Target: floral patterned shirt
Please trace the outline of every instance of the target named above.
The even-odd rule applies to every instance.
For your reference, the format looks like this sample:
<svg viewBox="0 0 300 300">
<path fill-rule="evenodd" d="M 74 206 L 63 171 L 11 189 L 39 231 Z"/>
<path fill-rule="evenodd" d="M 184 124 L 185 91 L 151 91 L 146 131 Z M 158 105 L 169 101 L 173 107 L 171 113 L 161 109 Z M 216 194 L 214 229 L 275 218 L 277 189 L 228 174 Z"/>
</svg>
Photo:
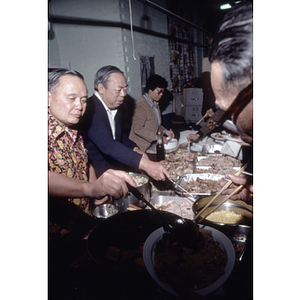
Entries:
<svg viewBox="0 0 300 300">
<path fill-rule="evenodd" d="M 83 137 L 79 134 L 77 130 L 61 126 L 55 118 L 49 113 L 48 118 L 48 170 L 54 172 L 58 173 L 71 178 L 88 181 L 88 159 L 87 150 L 84 146 Z M 92 215 L 89 205 L 89 198 L 70 198 L 67 200 L 79 206 L 81 210 L 90 215 Z M 50 222 L 50 227 L 58 227 Z"/>
</svg>

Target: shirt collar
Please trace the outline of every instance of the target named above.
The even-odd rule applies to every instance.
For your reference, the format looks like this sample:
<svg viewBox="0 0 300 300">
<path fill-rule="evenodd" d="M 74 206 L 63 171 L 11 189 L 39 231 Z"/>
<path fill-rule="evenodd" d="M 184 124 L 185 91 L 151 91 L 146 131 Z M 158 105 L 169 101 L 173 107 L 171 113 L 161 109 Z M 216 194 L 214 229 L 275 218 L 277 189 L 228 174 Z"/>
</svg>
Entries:
<svg viewBox="0 0 300 300">
<path fill-rule="evenodd" d="M 113 117 L 115 117 L 116 113 L 117 115 L 118 109 L 114 109 L 114 110 L 109 109 L 105 103 L 102 99 L 98 92 L 96 91 L 94 91 L 94 95 L 100 100 L 104 107 L 107 113 L 108 112 L 112 113 Z"/>
<path fill-rule="evenodd" d="M 78 133 L 78 131 L 74 129 L 68 128 L 67 126 L 63 126 L 59 124 L 59 123 L 55 117 L 53 117 L 51 113 L 48 113 L 48 131 L 49 137 L 51 134 L 54 138 L 55 139 L 59 138 L 62 135 L 68 133 L 71 138 L 73 141 L 73 143 L 75 143 L 77 139 Z"/>
<path fill-rule="evenodd" d="M 144 93 L 143 95 L 149 103 L 151 107 L 154 107 L 154 103 L 153 102 L 150 98 L 147 93 Z"/>
<path fill-rule="evenodd" d="M 155 108 L 156 110 L 158 107 L 158 103 L 156 101 L 152 101 L 148 94 L 149 93 L 144 93 L 143 95 L 149 103 L 151 107 Z"/>
</svg>

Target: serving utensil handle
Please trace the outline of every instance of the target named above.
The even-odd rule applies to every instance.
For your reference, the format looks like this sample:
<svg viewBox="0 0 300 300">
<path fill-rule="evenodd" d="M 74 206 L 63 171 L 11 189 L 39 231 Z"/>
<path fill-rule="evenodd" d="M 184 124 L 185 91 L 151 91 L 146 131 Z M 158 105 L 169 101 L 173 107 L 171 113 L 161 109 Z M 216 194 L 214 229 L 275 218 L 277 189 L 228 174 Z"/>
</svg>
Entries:
<svg viewBox="0 0 300 300">
<path fill-rule="evenodd" d="M 129 191 L 138 199 L 142 201 L 151 208 L 151 209 L 156 211 L 155 207 L 148 201 L 145 198 L 143 194 L 134 187 L 131 185 L 127 183 L 126 182 Z"/>
</svg>

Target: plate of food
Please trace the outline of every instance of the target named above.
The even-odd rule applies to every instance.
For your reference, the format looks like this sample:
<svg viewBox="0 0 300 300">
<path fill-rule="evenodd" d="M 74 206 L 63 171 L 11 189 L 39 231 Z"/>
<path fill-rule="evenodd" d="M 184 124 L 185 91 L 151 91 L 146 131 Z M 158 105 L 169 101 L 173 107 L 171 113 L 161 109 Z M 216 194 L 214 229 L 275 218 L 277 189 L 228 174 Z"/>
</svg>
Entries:
<svg viewBox="0 0 300 300">
<path fill-rule="evenodd" d="M 185 234 L 185 240 L 177 240 L 169 234 L 165 233 L 162 227 L 154 231 L 147 239 L 144 245 L 143 252 L 143 259 L 148 272 L 155 282 L 166 291 L 174 295 L 179 296 L 197 294 L 203 296 L 209 295 L 214 292 L 224 284 L 232 272 L 235 264 L 235 251 L 232 243 L 227 236 L 214 228 L 195 224 L 199 229 L 199 235 L 195 234 L 196 230 L 192 230 L 190 236 Z"/>
<path fill-rule="evenodd" d="M 243 142 L 239 135 L 232 134 L 225 131 L 221 131 L 223 132 L 212 133 L 211 136 L 214 139 L 220 141 L 230 141 L 239 142 Z"/>
</svg>

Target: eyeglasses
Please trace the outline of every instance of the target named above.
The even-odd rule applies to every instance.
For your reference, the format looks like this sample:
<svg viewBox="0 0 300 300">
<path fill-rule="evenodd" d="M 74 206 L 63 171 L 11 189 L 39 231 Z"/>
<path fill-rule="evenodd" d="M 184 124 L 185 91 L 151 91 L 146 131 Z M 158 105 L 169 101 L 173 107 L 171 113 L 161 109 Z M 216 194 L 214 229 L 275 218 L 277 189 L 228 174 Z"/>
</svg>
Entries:
<svg viewBox="0 0 300 300">
<path fill-rule="evenodd" d="M 164 92 L 164 90 L 159 90 L 157 87 L 156 89 L 159 95 L 163 94 Z"/>
<path fill-rule="evenodd" d="M 230 106 L 225 112 L 220 121 L 221 123 L 225 121 L 226 119 L 230 119 L 232 118 L 234 123 L 235 123 L 238 117 L 238 116 L 241 112 L 253 98 L 253 81 L 252 83 L 242 90 L 239 93 L 233 102 Z"/>
</svg>

